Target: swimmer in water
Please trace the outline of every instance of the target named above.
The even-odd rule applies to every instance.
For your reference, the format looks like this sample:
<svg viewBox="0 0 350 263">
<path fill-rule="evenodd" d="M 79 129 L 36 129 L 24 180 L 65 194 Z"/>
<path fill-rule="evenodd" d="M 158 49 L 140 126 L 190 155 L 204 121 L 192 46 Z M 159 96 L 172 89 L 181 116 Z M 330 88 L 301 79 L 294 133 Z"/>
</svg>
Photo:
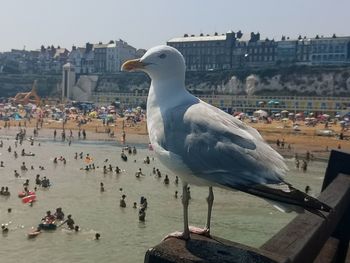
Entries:
<svg viewBox="0 0 350 263">
<path fill-rule="evenodd" d="M 126 206 L 126 202 L 125 201 L 126 195 L 122 195 L 122 196 L 120 200 L 120 207 L 125 208 Z"/>
<path fill-rule="evenodd" d="M 165 175 L 164 182 L 164 184 L 168 185 L 169 184 L 169 180 L 168 175 Z"/>
</svg>

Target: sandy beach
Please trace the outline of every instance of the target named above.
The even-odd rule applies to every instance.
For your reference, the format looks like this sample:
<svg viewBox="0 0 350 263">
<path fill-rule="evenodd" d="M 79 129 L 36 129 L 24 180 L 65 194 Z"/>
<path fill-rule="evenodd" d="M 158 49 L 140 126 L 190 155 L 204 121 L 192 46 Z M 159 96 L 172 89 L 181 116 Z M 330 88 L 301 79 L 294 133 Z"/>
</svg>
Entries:
<svg viewBox="0 0 350 263">
<path fill-rule="evenodd" d="M 303 156 L 308 151 L 313 154 L 315 158 L 323 159 L 327 159 L 331 150 L 336 149 L 340 146 L 342 150 L 350 150 L 350 139 L 339 140 L 336 136 L 329 137 L 325 136 L 317 136 L 315 131 L 324 128 L 324 124 L 318 124 L 314 127 L 309 127 L 303 124 L 303 122 L 298 122 L 301 131 L 295 132 L 292 128 L 292 122 L 286 124 L 279 121 L 273 121 L 270 125 L 262 122 L 254 123 L 246 123 L 255 128 L 260 132 L 264 139 L 284 156 L 294 156 L 296 152 L 299 156 Z M 122 134 L 123 126 L 126 133 L 126 139 L 125 144 L 149 144 L 146 121 L 142 121 L 135 124 L 128 121 L 120 117 L 115 123 L 109 126 L 104 126 L 101 120 L 93 119 L 89 122 L 81 126 L 81 129 L 85 129 L 87 134 L 87 140 L 96 141 L 117 141 L 122 143 Z M 61 139 L 61 133 L 63 126 L 62 122 L 44 119 L 42 128 L 40 124 L 38 138 L 49 139 L 53 139 L 53 131 L 57 129 L 57 140 Z M 24 121 L 10 121 L 10 128 L 4 128 L 4 122 L 0 120 L 0 136 L 15 136 L 19 129 L 24 127 Z M 68 120 L 64 126 L 68 138 L 69 130 L 73 131 L 73 142 L 78 139 L 78 132 L 79 128 L 75 120 Z M 33 130 L 36 125 L 36 119 L 25 123 L 28 136 L 33 135 Z M 338 125 L 328 127 L 338 134 L 342 131 L 339 125 Z M 276 143 L 277 139 L 284 140 L 284 147 L 277 147 Z M 350 136 L 350 132 L 346 131 L 344 137 Z M 114 132 L 113 137 L 107 132 Z"/>
</svg>

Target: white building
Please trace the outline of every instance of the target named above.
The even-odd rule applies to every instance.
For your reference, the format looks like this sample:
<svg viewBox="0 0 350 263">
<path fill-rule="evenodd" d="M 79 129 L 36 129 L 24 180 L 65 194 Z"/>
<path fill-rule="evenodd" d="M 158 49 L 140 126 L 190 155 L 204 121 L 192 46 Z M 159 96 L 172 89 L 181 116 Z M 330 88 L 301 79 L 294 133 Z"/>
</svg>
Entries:
<svg viewBox="0 0 350 263">
<path fill-rule="evenodd" d="M 121 69 L 121 65 L 127 60 L 136 58 L 136 48 L 135 48 L 131 46 L 126 42 L 122 40 L 118 40 L 113 43 L 111 43 L 107 46 L 107 50 L 106 57 L 107 55 L 106 71 L 109 72 L 119 72 Z"/>
<path fill-rule="evenodd" d="M 74 46 L 73 46 L 71 51 L 68 57 L 68 62 L 72 63 L 73 64 L 75 68 L 75 72 L 78 74 L 82 73 L 82 59 L 84 55 L 85 51 L 85 48 L 79 47 L 78 48 Z"/>
</svg>

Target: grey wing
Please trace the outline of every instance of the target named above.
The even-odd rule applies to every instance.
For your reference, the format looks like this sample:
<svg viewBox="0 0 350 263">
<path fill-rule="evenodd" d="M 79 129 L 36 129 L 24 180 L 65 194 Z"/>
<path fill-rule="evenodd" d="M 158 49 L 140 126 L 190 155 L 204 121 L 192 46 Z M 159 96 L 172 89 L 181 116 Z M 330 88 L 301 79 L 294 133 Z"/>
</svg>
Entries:
<svg viewBox="0 0 350 263">
<path fill-rule="evenodd" d="M 283 181 L 282 176 L 286 169 L 283 158 L 268 145 L 264 142 L 258 132 L 236 119 L 232 116 L 218 109 L 203 102 L 191 105 L 184 105 L 168 111 L 163 115 L 165 136 L 161 146 L 171 152 L 179 156 L 184 164 L 190 169 L 194 176 L 200 177 L 215 184 L 219 184 L 228 187 L 236 188 L 239 186 L 247 186 L 259 184 L 275 184 Z"/>
</svg>

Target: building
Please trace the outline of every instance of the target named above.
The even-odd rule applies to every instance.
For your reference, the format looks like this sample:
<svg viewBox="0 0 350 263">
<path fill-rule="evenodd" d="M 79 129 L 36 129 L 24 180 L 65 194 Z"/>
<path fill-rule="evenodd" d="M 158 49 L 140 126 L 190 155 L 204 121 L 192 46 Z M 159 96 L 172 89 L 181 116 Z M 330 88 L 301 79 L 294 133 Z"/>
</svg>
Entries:
<svg viewBox="0 0 350 263">
<path fill-rule="evenodd" d="M 90 74 L 94 72 L 95 72 L 95 60 L 94 58 L 95 56 L 93 48 L 93 44 L 87 43 L 86 42 L 85 50 L 81 62 L 81 74 Z"/>
<path fill-rule="evenodd" d="M 257 34 L 251 33 L 250 40 L 246 41 L 242 41 L 245 47 L 245 57 L 242 64 L 251 67 L 262 67 L 271 66 L 275 64 L 276 42 L 273 40 L 266 39 L 264 40 L 260 40 L 260 35 L 258 32 Z M 238 43 L 235 44 L 235 49 Z"/>
<path fill-rule="evenodd" d="M 297 60 L 297 45 L 298 41 L 296 40 L 286 40 L 284 36 L 282 39 L 282 40 L 277 42 L 276 53 L 276 62 L 277 64 L 284 63 L 295 63 Z"/>
<path fill-rule="evenodd" d="M 93 48 L 94 48 L 94 71 L 97 73 L 102 73 L 106 72 L 107 66 L 107 48 L 109 44 L 102 44 L 102 42 L 98 43 L 100 44 L 95 44 Z"/>
<path fill-rule="evenodd" d="M 233 48 L 234 43 L 236 40 L 235 33 L 231 31 L 223 35 L 218 35 L 216 32 L 214 36 L 205 36 L 202 34 L 199 36 L 189 36 L 185 33 L 184 37 L 178 38 L 174 38 L 168 41 L 167 45 L 171 46 L 179 50 L 184 56 L 186 63 L 188 71 L 200 71 L 229 69 L 232 67 L 232 63 L 231 59 Z"/>
<path fill-rule="evenodd" d="M 318 37 L 311 39 L 303 38 L 300 36 L 296 39 L 290 39 L 283 36 L 280 41 L 266 39 L 262 40 L 259 33 L 251 33 L 248 38 L 239 31 L 236 33 L 230 31 L 225 34 L 220 35 L 216 33 L 213 36 L 201 34 L 197 36 L 185 34 L 183 37 L 170 39 L 166 44 L 179 50 L 184 56 L 188 71 L 206 71 L 232 69 L 242 68 L 246 67 L 253 68 L 265 68 L 277 66 L 290 65 L 342 66 L 350 64 L 350 36 L 344 37 L 337 37 L 334 35 L 331 37 Z"/>
<path fill-rule="evenodd" d="M 85 52 L 85 48 L 80 47 L 72 46 L 72 49 L 70 53 L 69 54 L 68 58 L 68 62 L 74 65 L 75 69 L 75 72 L 78 74 L 82 73 L 82 60 Z"/>
<path fill-rule="evenodd" d="M 341 65 L 350 64 L 350 37 L 337 37 L 334 35 L 331 37 L 321 37 L 317 36 L 313 39 L 310 39 L 311 51 L 311 64 L 319 66 L 320 65 Z"/>
<path fill-rule="evenodd" d="M 311 54 L 311 50 L 310 39 L 306 39 L 306 37 L 302 38 L 300 35 L 297 42 L 296 53 L 296 64 L 301 65 L 311 65 L 311 57 L 310 59 Z"/>
<path fill-rule="evenodd" d="M 121 65 L 127 60 L 136 58 L 136 48 L 135 48 L 131 46 L 126 42 L 120 39 L 121 40 L 115 41 L 114 41 L 107 46 L 107 52 L 106 71 L 110 73 L 119 72 L 121 69 Z"/>
</svg>

